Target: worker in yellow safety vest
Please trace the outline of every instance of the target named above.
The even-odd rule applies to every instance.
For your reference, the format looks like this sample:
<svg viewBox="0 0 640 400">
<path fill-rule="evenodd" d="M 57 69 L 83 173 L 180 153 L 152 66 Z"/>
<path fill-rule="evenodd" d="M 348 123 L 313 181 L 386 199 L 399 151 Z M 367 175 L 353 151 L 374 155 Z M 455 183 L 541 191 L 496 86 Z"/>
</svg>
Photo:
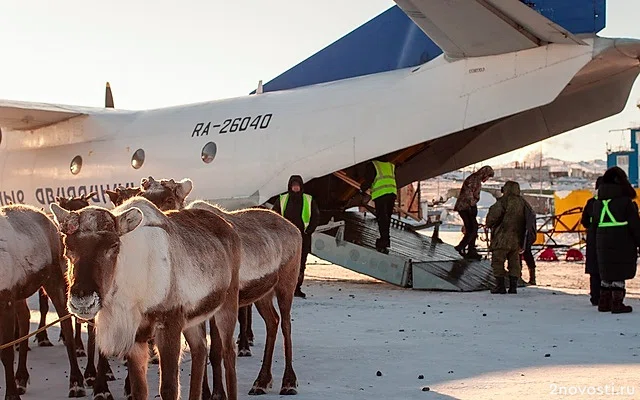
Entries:
<svg viewBox="0 0 640 400">
<path fill-rule="evenodd" d="M 390 231 L 391 218 L 397 195 L 397 187 L 395 175 L 395 165 L 387 160 L 386 157 L 380 157 L 367 165 L 367 170 L 365 176 L 365 180 L 359 189 L 362 193 L 371 188 L 371 199 L 375 202 L 376 215 L 380 236 L 376 241 L 376 250 L 383 253 L 388 254 L 390 245 Z"/>
<path fill-rule="evenodd" d="M 298 175 L 292 175 L 289 180 L 287 192 L 279 196 L 274 205 L 273 210 L 278 213 L 298 227 L 302 235 L 303 241 L 300 269 L 297 286 L 294 295 L 297 297 L 306 298 L 306 294 L 301 289 L 304 278 L 307 257 L 311 250 L 311 241 L 312 235 L 319 223 L 319 209 L 316 202 L 310 194 L 304 193 L 304 183 L 302 177 Z"/>
</svg>

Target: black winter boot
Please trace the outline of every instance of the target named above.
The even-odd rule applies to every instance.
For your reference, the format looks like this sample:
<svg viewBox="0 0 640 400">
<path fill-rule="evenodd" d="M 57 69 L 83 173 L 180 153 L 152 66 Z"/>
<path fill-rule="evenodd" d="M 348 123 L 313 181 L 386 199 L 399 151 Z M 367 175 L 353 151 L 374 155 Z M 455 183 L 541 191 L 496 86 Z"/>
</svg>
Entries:
<svg viewBox="0 0 640 400">
<path fill-rule="evenodd" d="M 598 307 L 598 312 L 608 312 L 612 310 L 612 292 L 611 288 L 607 287 L 600 287 L 600 293 Z"/>
<path fill-rule="evenodd" d="M 511 294 L 517 294 L 517 288 L 519 277 L 509 276 L 509 288 L 508 293 Z"/>
<path fill-rule="evenodd" d="M 632 306 L 624 305 L 623 302 L 626 293 L 626 289 L 616 288 L 611 290 L 612 301 L 611 306 L 611 312 L 615 314 L 622 313 L 628 313 L 632 312 Z"/>
<path fill-rule="evenodd" d="M 496 282 L 496 286 L 491 291 L 492 294 L 506 294 L 505 279 L 504 277 L 495 277 Z"/>
</svg>

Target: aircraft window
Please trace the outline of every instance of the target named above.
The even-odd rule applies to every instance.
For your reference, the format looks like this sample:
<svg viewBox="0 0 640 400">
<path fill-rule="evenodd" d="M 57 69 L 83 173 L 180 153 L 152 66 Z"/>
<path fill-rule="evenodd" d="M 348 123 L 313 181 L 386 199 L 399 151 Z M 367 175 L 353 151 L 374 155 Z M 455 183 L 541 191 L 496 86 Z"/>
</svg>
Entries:
<svg viewBox="0 0 640 400">
<path fill-rule="evenodd" d="M 76 155 L 71 162 L 70 167 L 70 169 L 71 173 L 75 175 L 79 173 L 81 169 L 82 165 L 82 158 L 80 155 Z"/>
<path fill-rule="evenodd" d="M 145 153 L 143 149 L 139 149 L 137 150 L 136 150 L 132 157 L 131 162 L 131 164 L 134 169 L 138 169 L 141 168 L 145 160 Z"/>
<path fill-rule="evenodd" d="M 216 155 L 217 151 L 217 147 L 215 143 L 213 142 L 209 142 L 203 147 L 202 151 L 201 156 L 203 162 L 208 163 L 206 164 L 211 163 L 214 159 Z"/>
</svg>

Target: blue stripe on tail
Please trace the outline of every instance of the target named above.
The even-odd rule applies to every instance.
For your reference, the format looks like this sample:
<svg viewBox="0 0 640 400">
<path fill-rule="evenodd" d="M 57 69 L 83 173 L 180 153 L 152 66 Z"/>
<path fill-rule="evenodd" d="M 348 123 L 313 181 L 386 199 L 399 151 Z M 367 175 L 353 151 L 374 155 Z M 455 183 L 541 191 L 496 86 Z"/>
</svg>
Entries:
<svg viewBox="0 0 640 400">
<path fill-rule="evenodd" d="M 439 56 L 442 52 L 406 15 L 399 7 L 394 6 L 325 48 L 263 85 L 264 92 L 283 90 L 410 67 L 422 64 Z M 590 33 L 597 33 L 605 27 L 605 12 L 606 0 L 521 0 L 554 22 L 575 34 Z"/>
</svg>

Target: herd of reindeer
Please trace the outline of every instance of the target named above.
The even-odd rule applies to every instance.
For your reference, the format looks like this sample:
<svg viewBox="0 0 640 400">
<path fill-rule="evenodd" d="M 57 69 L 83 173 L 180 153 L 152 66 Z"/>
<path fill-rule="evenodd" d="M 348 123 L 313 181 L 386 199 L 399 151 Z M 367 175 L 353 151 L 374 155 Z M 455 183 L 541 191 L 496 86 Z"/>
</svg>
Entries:
<svg viewBox="0 0 640 400">
<path fill-rule="evenodd" d="M 19 354 L 18 367 L 14 374 L 14 346 L 5 345 L 28 334 L 31 321 L 26 299 L 40 291 L 40 328 L 44 327 L 50 298 L 61 321 L 61 337 L 66 347 L 70 368 L 68 397 L 85 397 L 85 385 L 93 387 L 93 399 L 114 399 L 107 384 L 114 379 L 107 356 L 118 356 L 126 361 L 125 397 L 138 400 L 148 398 L 147 368 L 156 353 L 160 371 L 160 395 L 162 399 L 178 399 L 180 395 L 179 371 L 183 334 L 191 354 L 189 400 L 237 399 L 236 344 L 239 356 L 250 356 L 254 338 L 251 326 L 251 304 L 255 305 L 265 323 L 266 337 L 262 366 L 249 394 L 266 394 L 272 385 L 271 367 L 279 323 L 284 339 L 285 366 L 280 395 L 297 395 L 297 380 L 292 363 L 291 310 L 299 269 L 302 241 L 298 228 L 275 212 L 259 207 L 230 212 L 204 201 L 185 202 L 194 185 L 189 179 L 178 180 L 148 177 L 136 188 L 120 188 L 106 192 L 115 206 L 111 210 L 88 204 L 94 193 L 72 198 L 58 198 L 50 206 L 52 218 L 40 209 L 26 205 L 12 204 L 0 208 L 0 343 L 4 344 L 1 355 L 5 371 L 6 400 L 18 400 L 26 392 L 29 375 L 27 368 L 28 340 L 17 343 Z M 85 321 L 88 327 L 87 365 L 83 376 L 76 357 L 85 355 L 80 326 Z M 39 346 L 52 346 L 45 330 L 35 336 Z M 211 388 L 207 376 L 207 354 L 213 371 Z M 238 341 L 234 342 L 236 318 L 240 324 Z M 210 351 L 207 350 L 206 320 L 209 324 Z M 76 317 L 75 329 L 68 316 L 69 312 Z M 275 296 L 280 314 L 273 306 Z M 96 345 L 98 349 L 97 370 L 95 359 Z"/>
</svg>

